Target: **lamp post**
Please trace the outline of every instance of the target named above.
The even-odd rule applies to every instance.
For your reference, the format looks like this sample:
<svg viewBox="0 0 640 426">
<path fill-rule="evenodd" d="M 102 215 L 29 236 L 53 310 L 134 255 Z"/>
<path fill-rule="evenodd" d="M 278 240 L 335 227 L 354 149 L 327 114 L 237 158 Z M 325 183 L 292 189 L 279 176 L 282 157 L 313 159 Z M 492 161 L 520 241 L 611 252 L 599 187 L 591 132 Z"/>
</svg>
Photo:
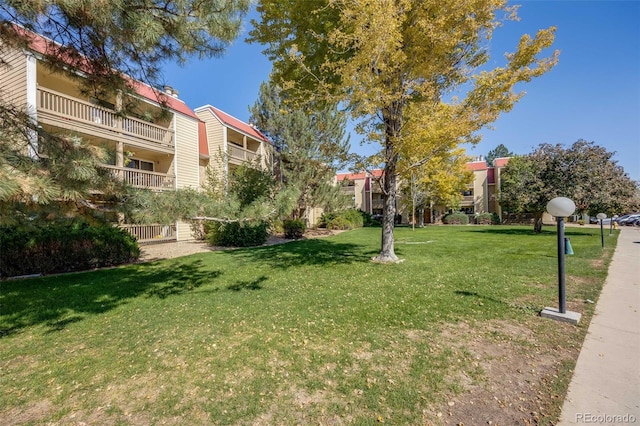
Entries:
<svg viewBox="0 0 640 426">
<path fill-rule="evenodd" d="M 601 246 L 604 250 L 604 239 L 603 224 L 603 220 L 608 216 L 604 213 L 598 213 L 596 217 L 598 218 L 600 223 L 601 237 Z"/>
<path fill-rule="evenodd" d="M 557 197 L 548 202 L 546 207 L 548 213 L 555 217 L 557 221 L 557 239 L 558 261 L 558 294 L 559 306 L 557 310 L 550 308 L 546 308 L 541 312 L 541 316 L 572 323 L 577 324 L 581 316 L 579 313 L 571 312 L 566 312 L 565 281 L 565 248 L 564 225 L 564 218 L 571 215 L 575 210 L 575 204 L 571 199 L 564 197 Z"/>
</svg>

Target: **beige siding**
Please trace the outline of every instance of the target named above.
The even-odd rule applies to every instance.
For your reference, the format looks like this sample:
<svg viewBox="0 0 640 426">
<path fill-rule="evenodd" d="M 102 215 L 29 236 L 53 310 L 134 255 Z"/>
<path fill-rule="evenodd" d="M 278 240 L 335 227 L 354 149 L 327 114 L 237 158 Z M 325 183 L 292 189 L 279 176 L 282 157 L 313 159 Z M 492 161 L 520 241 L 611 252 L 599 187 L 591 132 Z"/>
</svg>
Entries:
<svg viewBox="0 0 640 426">
<path fill-rule="evenodd" d="M 27 63 L 25 55 L 21 50 L 12 50 L 4 55 L 2 59 L 7 62 L 8 66 L 0 66 L 0 80 L 1 84 L 0 91 L 0 95 L 4 101 L 19 107 L 25 107 L 27 99 Z"/>
<path fill-rule="evenodd" d="M 195 112 L 201 120 L 205 122 L 209 153 L 210 158 L 204 167 L 208 166 L 222 173 L 223 167 L 221 160 L 221 154 L 223 149 L 224 133 L 224 127 L 216 117 L 207 109 L 206 109 Z"/>
<path fill-rule="evenodd" d="M 198 188 L 199 184 L 199 163 L 198 140 L 198 122 L 194 119 L 182 115 L 176 114 L 176 162 L 175 160 L 176 184 L 176 188 Z M 180 222 L 178 222 L 177 227 L 178 240 L 187 240 L 193 238 L 188 224 Z"/>
</svg>

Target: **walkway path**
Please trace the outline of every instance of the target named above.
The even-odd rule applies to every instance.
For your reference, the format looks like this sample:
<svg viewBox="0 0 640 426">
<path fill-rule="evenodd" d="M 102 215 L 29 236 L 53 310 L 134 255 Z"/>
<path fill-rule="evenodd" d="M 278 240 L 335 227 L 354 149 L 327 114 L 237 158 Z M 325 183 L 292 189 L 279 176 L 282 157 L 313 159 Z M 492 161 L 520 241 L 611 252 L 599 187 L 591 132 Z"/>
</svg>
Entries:
<svg viewBox="0 0 640 426">
<path fill-rule="evenodd" d="M 584 342 L 577 363 L 562 410 L 562 414 L 558 426 L 589 424 L 608 425 L 640 424 L 640 229 L 633 227 L 622 227 L 605 284 L 599 299 Z"/>
</svg>

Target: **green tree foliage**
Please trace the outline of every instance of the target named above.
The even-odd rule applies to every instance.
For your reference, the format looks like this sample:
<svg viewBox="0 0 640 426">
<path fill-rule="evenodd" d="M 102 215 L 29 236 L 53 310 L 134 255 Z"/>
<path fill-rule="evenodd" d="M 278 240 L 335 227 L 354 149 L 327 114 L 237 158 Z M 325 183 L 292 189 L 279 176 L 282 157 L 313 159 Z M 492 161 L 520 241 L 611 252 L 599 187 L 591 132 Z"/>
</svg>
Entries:
<svg viewBox="0 0 640 426">
<path fill-rule="evenodd" d="M 477 142 L 477 130 L 497 119 L 501 112 L 510 110 L 523 93 L 514 92 L 514 85 L 544 74 L 556 64 L 557 53 L 541 60 L 538 55 L 554 41 L 554 28 L 539 31 L 535 37 L 523 36 L 514 53 L 507 54 L 505 66 L 486 71 L 478 70 L 489 61 L 487 43 L 505 15 L 505 19 L 516 19 L 515 8 L 507 6 L 506 0 L 471 2 L 464 0 L 421 0 L 339 1 L 327 0 L 288 2 L 261 0 L 257 8 L 260 18 L 250 33 L 250 40 L 265 45 L 265 53 L 273 62 L 273 79 L 296 101 L 343 103 L 368 141 L 381 143 L 381 149 L 373 162 L 384 165 L 384 201 L 381 251 L 374 261 L 397 262 L 392 238 L 396 205 L 398 165 L 403 152 L 422 152 L 427 159 L 432 153 L 455 148 L 460 142 Z M 470 88 L 463 98 L 449 96 L 463 87 Z M 419 136 L 412 137 L 409 129 L 422 129 Z"/>
<path fill-rule="evenodd" d="M 549 200 L 559 196 L 567 197 L 573 200 L 576 205 L 576 213 L 587 214 L 606 213 L 610 216 L 625 211 L 633 205 L 639 187 L 612 158 L 615 153 L 609 152 L 604 148 L 584 140 L 579 140 L 568 148 L 561 145 L 542 144 L 532 153 L 526 156 L 517 156 L 511 159 L 501 174 L 501 191 L 499 198 L 503 210 L 513 213 L 534 213 L 536 220 L 534 230 L 541 231 L 541 218 Z"/>
<path fill-rule="evenodd" d="M 489 151 L 486 157 L 486 161 L 487 165 L 492 166 L 495 159 L 498 158 L 512 157 L 515 155 L 504 145 L 500 143 L 497 147 Z"/>
<path fill-rule="evenodd" d="M 39 62 L 48 65 L 51 72 L 62 73 L 75 80 L 84 94 L 103 101 L 118 93 L 123 93 L 122 99 L 136 99 L 125 95 L 134 92 L 136 80 L 159 86 L 159 70 L 164 61 L 184 62 L 191 56 L 218 56 L 238 34 L 242 18 L 248 10 L 250 0 L 177 0 L 173 1 L 119 0 L 72 1 L 0 0 L 0 67 L 8 67 L 7 55 L 17 49 L 28 49 L 34 41 L 34 33 L 47 37 L 49 41 Z M 100 168 L 106 154 L 76 137 L 48 133 L 33 120 L 33 112 L 0 91 L 0 220 L 6 222 L 15 216 L 42 217 L 76 215 L 96 215 L 98 205 L 85 202 L 90 194 L 101 194 L 100 207 L 106 202 L 116 204 L 133 196 L 126 194 L 123 186 L 113 182 L 112 176 Z M 120 108 L 123 114 L 136 105 L 125 102 Z M 157 101 L 162 104 L 166 101 L 160 93 Z"/>
<path fill-rule="evenodd" d="M 156 223 L 169 224 L 179 219 L 189 222 L 197 221 L 214 222 L 222 224 L 236 223 L 242 225 L 256 225 L 277 218 L 287 217 L 294 208 L 297 198 L 297 192 L 291 188 L 284 188 L 275 181 L 270 171 L 260 168 L 260 158 L 232 169 L 228 178 L 222 176 L 211 168 L 207 170 L 208 178 L 204 185 L 204 192 L 188 188 L 156 193 L 142 190 L 126 203 L 128 220 L 134 223 Z"/>
<path fill-rule="evenodd" d="M 260 88 L 259 98 L 251 108 L 251 122 L 273 141 L 276 148 L 277 167 L 286 186 L 295 189 L 299 194 L 297 206 L 292 215 L 293 219 L 307 219 L 309 210 L 314 207 L 320 207 L 326 210 L 335 210 L 345 206 L 345 198 L 340 191 L 340 187 L 333 184 L 336 171 L 345 165 L 349 149 L 349 138 L 345 136 L 346 116 L 337 109 L 335 105 L 326 105 L 315 108 L 308 106 L 300 108 L 294 108 L 283 99 L 281 89 L 270 83 L 263 83 Z"/>
</svg>

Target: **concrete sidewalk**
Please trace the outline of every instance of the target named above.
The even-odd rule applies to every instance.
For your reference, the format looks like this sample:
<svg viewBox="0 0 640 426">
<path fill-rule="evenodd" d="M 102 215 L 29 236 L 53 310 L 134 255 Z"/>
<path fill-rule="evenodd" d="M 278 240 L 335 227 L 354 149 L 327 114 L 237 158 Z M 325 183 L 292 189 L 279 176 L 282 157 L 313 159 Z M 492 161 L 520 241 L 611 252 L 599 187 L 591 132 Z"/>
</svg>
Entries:
<svg viewBox="0 0 640 426">
<path fill-rule="evenodd" d="M 635 227 L 622 227 L 605 284 L 599 299 L 584 342 L 577 363 L 562 410 L 559 426 L 587 424 L 609 425 L 640 424 L 640 229 Z"/>
</svg>

